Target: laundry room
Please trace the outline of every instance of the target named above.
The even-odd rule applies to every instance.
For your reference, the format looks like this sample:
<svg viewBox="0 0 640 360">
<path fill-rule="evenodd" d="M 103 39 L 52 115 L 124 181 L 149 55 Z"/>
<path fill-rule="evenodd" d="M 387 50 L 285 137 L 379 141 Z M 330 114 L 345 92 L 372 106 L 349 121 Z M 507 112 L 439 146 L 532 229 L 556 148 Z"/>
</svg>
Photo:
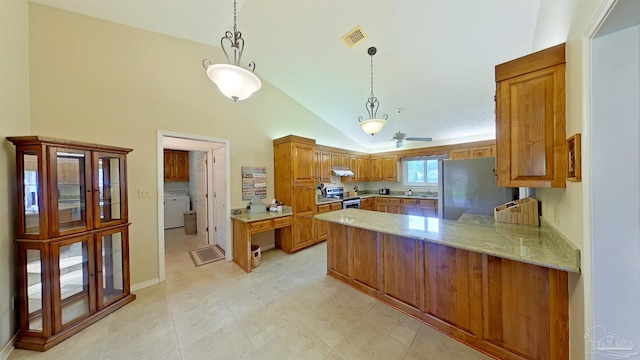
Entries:
<svg viewBox="0 0 640 360">
<path fill-rule="evenodd" d="M 200 151 L 189 151 L 169 149 L 164 149 L 164 229 L 176 228 L 185 226 L 185 219 L 188 219 L 184 212 L 196 211 L 197 181 L 197 163 L 198 154 L 205 152 Z M 190 226 L 186 226 L 185 232 L 191 233 Z"/>
</svg>

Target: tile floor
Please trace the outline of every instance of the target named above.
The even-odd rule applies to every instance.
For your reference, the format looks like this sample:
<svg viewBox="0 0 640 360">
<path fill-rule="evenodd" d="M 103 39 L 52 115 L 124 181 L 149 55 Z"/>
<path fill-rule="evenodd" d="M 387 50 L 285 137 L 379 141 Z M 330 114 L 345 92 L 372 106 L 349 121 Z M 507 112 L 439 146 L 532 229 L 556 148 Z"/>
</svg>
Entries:
<svg viewBox="0 0 640 360">
<path fill-rule="evenodd" d="M 185 235 L 182 228 L 166 230 L 166 282 L 136 292 L 136 300 L 45 353 L 15 349 L 8 360 L 33 359 L 237 359 L 385 359 L 443 359 L 470 360 L 490 358 L 373 299 L 326 275 L 326 242 L 288 256 L 277 249 L 262 252 L 262 264 L 248 275 L 232 262 L 220 261 L 195 268 L 187 250 L 203 247 L 192 235 Z"/>
</svg>

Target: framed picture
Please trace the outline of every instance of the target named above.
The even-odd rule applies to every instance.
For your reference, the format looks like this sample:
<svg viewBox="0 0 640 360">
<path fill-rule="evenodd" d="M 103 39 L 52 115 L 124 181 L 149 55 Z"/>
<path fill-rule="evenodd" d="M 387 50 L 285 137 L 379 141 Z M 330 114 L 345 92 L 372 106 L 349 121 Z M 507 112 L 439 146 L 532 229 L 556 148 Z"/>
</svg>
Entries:
<svg viewBox="0 0 640 360">
<path fill-rule="evenodd" d="M 568 156 L 567 161 L 567 181 L 581 181 L 581 134 L 578 133 L 574 135 L 567 139 L 567 152 Z"/>
</svg>

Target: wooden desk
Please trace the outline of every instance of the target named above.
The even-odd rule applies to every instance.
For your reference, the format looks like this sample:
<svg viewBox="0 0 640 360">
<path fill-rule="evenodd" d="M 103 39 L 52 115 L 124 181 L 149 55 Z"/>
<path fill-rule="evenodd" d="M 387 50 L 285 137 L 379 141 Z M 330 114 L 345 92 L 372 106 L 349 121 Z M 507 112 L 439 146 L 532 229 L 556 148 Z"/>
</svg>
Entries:
<svg viewBox="0 0 640 360">
<path fill-rule="evenodd" d="M 246 272 L 251 272 L 251 238 L 253 234 L 284 228 L 285 231 L 291 231 L 292 219 L 293 214 L 290 207 L 284 207 L 282 212 L 268 212 L 253 214 L 248 214 L 244 208 L 241 214 L 231 216 L 233 224 L 233 261 Z"/>
</svg>

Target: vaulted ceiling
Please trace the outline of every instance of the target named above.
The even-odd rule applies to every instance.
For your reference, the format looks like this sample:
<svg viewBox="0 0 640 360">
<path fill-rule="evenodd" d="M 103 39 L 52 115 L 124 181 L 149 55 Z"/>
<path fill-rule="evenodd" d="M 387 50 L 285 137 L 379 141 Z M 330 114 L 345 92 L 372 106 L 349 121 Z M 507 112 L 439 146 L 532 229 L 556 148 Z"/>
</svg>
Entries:
<svg viewBox="0 0 640 360">
<path fill-rule="evenodd" d="M 380 140 L 390 139 L 399 129 L 413 137 L 432 137 L 435 145 L 493 138 L 495 129 L 494 100 L 494 65 L 532 53 L 541 0 L 239 0 L 237 21 L 246 43 L 242 62 L 256 61 L 256 75 L 275 86 L 367 150 L 382 150 L 394 147 L 394 142 Z M 39 3 L 123 24 L 219 47 L 220 39 L 233 25 L 233 0 L 31 0 Z M 378 115 L 389 114 L 389 122 L 381 132 L 373 137 L 364 133 L 358 126 L 358 117 L 368 118 L 365 103 L 371 92 L 370 57 L 366 50 L 373 45 L 379 50 L 374 57 L 374 93 L 380 102 Z M 340 38 L 359 24 L 367 37 L 351 48 L 346 45 Z M 405 147 L 424 146 L 424 143 L 405 142 Z"/>
</svg>

